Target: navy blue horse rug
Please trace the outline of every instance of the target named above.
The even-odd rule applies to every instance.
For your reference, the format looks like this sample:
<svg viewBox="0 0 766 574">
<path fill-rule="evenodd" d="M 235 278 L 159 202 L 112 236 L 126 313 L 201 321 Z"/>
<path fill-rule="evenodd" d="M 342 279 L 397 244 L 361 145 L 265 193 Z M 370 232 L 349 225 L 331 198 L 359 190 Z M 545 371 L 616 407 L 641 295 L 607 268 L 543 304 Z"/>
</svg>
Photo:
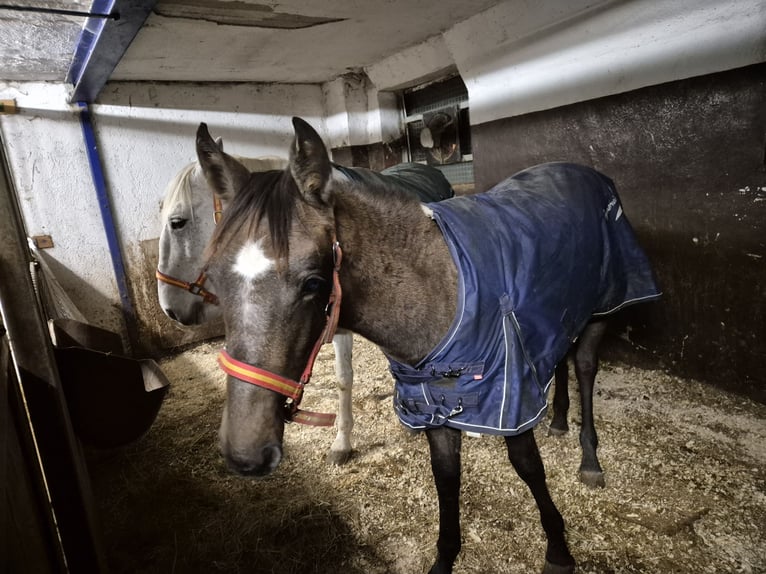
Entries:
<svg viewBox="0 0 766 574">
<path fill-rule="evenodd" d="M 527 169 L 505 180 L 486 193 L 455 198 L 428 205 L 447 242 L 459 274 L 457 313 L 450 330 L 440 344 L 417 365 L 405 365 L 388 358 L 396 383 L 394 407 L 402 423 L 416 430 L 444 425 L 468 431 L 491 434 L 515 435 L 535 425 L 546 412 L 547 395 L 556 367 L 591 318 L 615 312 L 625 306 L 661 296 L 648 260 L 638 243 L 611 180 L 593 169 L 568 163 L 550 163 Z"/>
</svg>

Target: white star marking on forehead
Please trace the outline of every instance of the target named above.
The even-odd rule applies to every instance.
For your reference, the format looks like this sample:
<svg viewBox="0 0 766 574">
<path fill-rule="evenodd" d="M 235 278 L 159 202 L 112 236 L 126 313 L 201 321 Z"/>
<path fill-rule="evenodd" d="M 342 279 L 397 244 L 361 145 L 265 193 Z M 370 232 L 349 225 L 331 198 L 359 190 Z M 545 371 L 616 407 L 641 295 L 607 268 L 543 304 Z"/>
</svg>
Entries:
<svg viewBox="0 0 766 574">
<path fill-rule="evenodd" d="M 252 280 L 265 275 L 268 271 L 274 267 L 274 261 L 267 257 L 261 245 L 261 240 L 254 242 L 249 242 L 242 247 L 237 255 L 233 269 L 242 276 L 248 280 Z"/>
</svg>

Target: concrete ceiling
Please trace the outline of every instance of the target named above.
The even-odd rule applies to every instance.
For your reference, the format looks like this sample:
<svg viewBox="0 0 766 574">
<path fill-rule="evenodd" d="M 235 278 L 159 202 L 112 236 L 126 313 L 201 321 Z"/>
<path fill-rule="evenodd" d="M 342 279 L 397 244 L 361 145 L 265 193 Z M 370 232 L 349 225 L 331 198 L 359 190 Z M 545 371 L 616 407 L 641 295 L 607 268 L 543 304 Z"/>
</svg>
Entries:
<svg viewBox="0 0 766 574">
<path fill-rule="evenodd" d="M 3 8 L 0 11 L 0 57 L 2 61 L 0 68 L 0 80 L 13 81 L 65 81 L 67 74 L 80 37 L 85 19 L 79 16 L 20 11 Z M 75 0 L 67 1 L 52 0 L 29 2 L 9 2 L 7 5 L 39 8 L 64 9 L 72 11 L 88 11 L 93 0 Z"/>
<path fill-rule="evenodd" d="M 0 4 L 0 81 L 67 81 L 73 57 L 82 43 L 84 24 L 91 28 L 98 22 L 106 22 L 101 37 L 108 40 L 110 35 L 118 34 L 138 4 L 145 8 L 145 13 L 135 18 L 136 37 L 108 42 L 94 50 L 114 63 L 101 66 L 102 80 L 155 81 L 209 81 L 319 83 L 331 80 L 348 71 L 356 71 L 451 28 L 455 24 L 497 4 L 500 0 L 337 0 L 116 0 L 112 8 L 110 0 L 17 0 Z M 82 16 L 10 10 L 8 6 L 84 11 L 121 12 L 121 20 L 88 18 Z"/>
</svg>

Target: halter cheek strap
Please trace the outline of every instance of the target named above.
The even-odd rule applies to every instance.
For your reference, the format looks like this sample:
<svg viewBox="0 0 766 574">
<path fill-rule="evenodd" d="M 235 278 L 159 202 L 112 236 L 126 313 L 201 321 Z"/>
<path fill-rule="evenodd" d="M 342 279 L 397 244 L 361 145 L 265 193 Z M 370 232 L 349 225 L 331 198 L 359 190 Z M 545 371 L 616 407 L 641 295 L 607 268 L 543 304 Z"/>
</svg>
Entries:
<svg viewBox="0 0 766 574">
<path fill-rule="evenodd" d="M 217 225 L 220 221 L 222 217 L 223 211 L 223 206 L 222 201 L 219 195 L 214 194 L 214 201 L 213 203 L 214 211 L 213 215 L 214 219 L 214 223 Z"/>
<path fill-rule="evenodd" d="M 337 415 L 328 413 L 318 413 L 299 409 L 305 386 L 310 382 L 314 364 L 320 349 L 324 344 L 332 341 L 337 329 L 342 294 L 339 278 L 339 273 L 342 257 L 340 245 L 337 241 L 333 241 L 333 255 L 334 261 L 333 284 L 327 308 L 327 319 L 324 329 L 315 343 L 299 381 L 293 380 L 235 359 L 224 349 L 219 354 L 218 363 L 227 374 L 245 382 L 279 393 L 289 399 L 285 416 L 286 421 L 316 426 L 332 426 Z"/>
</svg>

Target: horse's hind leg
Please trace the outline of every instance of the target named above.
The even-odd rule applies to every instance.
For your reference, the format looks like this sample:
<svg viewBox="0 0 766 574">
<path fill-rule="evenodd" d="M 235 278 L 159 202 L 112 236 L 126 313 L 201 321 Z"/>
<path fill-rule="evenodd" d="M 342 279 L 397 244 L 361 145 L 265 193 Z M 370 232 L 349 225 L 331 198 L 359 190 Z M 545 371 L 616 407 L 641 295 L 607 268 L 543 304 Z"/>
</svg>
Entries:
<svg viewBox="0 0 766 574">
<path fill-rule="evenodd" d="M 326 459 L 332 464 L 341 465 L 348 461 L 352 452 L 351 433 L 353 428 L 352 395 L 353 378 L 352 355 L 353 337 L 351 332 L 345 331 L 340 331 L 333 337 L 333 344 L 335 355 L 335 366 L 339 401 L 337 417 L 337 434 Z"/>
<path fill-rule="evenodd" d="M 581 399 L 581 410 L 582 424 L 580 434 L 580 442 L 582 449 L 582 459 L 579 471 L 581 481 L 588 486 L 601 487 L 605 486 L 603 471 L 597 457 L 598 439 L 594 424 L 593 413 L 593 391 L 595 379 L 598 369 L 598 349 L 606 329 L 606 321 L 601 320 L 589 323 L 585 328 L 579 338 L 575 359 L 575 371 L 579 386 Z"/>
<path fill-rule="evenodd" d="M 568 388 L 568 379 L 569 373 L 566 355 L 557 365 L 555 371 L 555 380 L 553 402 L 553 414 L 549 429 L 549 436 L 560 436 L 564 434 L 569 430 L 567 418 L 570 402 Z"/>
<path fill-rule="evenodd" d="M 461 548 L 460 512 L 459 508 L 461 467 L 460 458 L 460 453 L 462 442 L 462 436 L 460 431 L 444 427 L 430 429 L 426 431 L 430 449 L 431 465 L 437 491 L 439 504 L 439 535 L 437 545 L 437 559 L 428 574 L 451 574 L 454 562 Z"/>
<path fill-rule="evenodd" d="M 540 514 L 541 522 L 547 538 L 546 561 L 542 574 L 570 574 L 574 572 L 575 562 L 567 546 L 564 530 L 564 520 L 553 502 L 547 487 L 544 468 L 534 436 L 532 429 L 518 435 L 505 437 L 509 458 L 517 473 L 527 485 L 535 498 Z"/>
</svg>

